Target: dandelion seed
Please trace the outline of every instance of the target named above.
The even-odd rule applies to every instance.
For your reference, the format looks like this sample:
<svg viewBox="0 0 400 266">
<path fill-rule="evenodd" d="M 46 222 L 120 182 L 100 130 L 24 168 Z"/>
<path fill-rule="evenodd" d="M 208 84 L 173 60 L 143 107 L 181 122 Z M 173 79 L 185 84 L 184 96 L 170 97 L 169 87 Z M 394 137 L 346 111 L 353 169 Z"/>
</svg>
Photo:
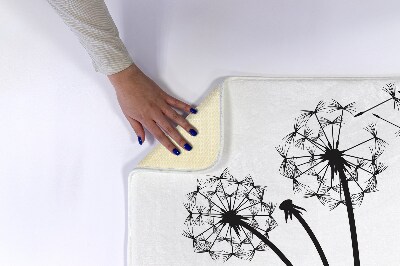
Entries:
<svg viewBox="0 0 400 266">
<path fill-rule="evenodd" d="M 398 128 L 400 128 L 400 126 L 383 118 L 377 115 L 378 114 L 373 114 L 374 116 L 394 126 Z M 395 136 L 399 137 L 400 135 L 400 130 L 396 132 L 395 135 Z"/>
<path fill-rule="evenodd" d="M 396 95 L 400 92 L 398 92 L 396 86 L 392 83 L 388 83 L 383 87 L 383 91 L 385 91 L 388 95 L 389 93 L 390 98 L 387 99 L 380 103 L 379 103 L 372 107 L 367 109 L 367 110 L 357 113 L 355 116 L 356 117 L 363 115 L 363 114 L 372 110 L 378 107 L 379 106 L 384 104 L 392 100 L 393 100 L 393 105 L 394 109 L 400 110 L 400 98 Z"/>
<path fill-rule="evenodd" d="M 364 129 L 371 134 L 373 139 L 374 139 L 375 143 L 375 148 L 379 149 L 383 149 L 388 144 L 383 139 L 379 138 L 377 132 L 376 125 L 375 123 L 371 123 Z"/>
</svg>

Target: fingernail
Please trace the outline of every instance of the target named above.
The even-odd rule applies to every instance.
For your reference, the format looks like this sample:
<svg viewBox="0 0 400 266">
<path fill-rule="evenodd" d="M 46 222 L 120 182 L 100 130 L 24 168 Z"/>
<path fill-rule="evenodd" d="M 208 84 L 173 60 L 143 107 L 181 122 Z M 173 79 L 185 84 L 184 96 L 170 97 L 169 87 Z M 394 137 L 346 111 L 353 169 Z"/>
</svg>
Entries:
<svg viewBox="0 0 400 266">
<path fill-rule="evenodd" d="M 194 108 L 190 108 L 190 112 L 194 114 L 198 113 L 196 112 L 198 111 Z"/>
<path fill-rule="evenodd" d="M 141 146 L 143 142 L 142 141 L 141 137 L 139 135 L 138 137 L 138 141 Z"/>
<path fill-rule="evenodd" d="M 197 134 L 197 133 L 194 129 L 190 129 L 189 132 L 192 136 L 196 136 Z"/>
<path fill-rule="evenodd" d="M 187 143 L 184 145 L 184 148 L 189 151 L 192 149 L 192 146 Z"/>
<path fill-rule="evenodd" d="M 173 151 L 174 154 L 178 156 L 180 153 L 178 149 L 174 148 Z"/>
</svg>

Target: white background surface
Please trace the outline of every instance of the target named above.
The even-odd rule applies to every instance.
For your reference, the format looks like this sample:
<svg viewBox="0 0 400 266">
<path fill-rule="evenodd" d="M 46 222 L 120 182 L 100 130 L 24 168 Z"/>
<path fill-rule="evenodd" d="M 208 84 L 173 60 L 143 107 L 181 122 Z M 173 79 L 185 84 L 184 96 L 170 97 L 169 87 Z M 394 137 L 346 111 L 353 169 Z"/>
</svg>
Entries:
<svg viewBox="0 0 400 266">
<path fill-rule="evenodd" d="M 137 144 L 136 136 L 121 113 L 112 88 L 105 76 L 94 71 L 89 57 L 76 38 L 46 1 L 0 1 L 0 127 L 0 265 L 124 265 L 126 256 L 127 182 L 128 173 L 156 142 L 149 137 L 143 146 Z M 106 2 L 124 40 L 136 63 L 168 92 L 190 103 L 198 104 L 219 77 L 232 75 L 293 76 L 377 76 L 398 75 L 400 71 L 400 1 L 304 1 L 174 0 L 120 0 Z"/>
</svg>

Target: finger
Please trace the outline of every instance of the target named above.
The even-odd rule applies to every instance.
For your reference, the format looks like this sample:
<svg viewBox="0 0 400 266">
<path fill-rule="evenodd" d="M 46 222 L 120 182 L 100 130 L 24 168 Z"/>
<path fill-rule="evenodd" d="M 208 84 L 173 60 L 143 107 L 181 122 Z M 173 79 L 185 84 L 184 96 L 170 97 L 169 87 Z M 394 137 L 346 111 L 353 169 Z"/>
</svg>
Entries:
<svg viewBox="0 0 400 266">
<path fill-rule="evenodd" d="M 128 116 L 126 116 L 131 126 L 135 132 L 138 138 L 138 141 L 141 146 L 144 141 L 145 141 L 145 132 L 143 127 L 141 123 L 136 120 L 135 120 Z"/>
<path fill-rule="evenodd" d="M 189 151 L 192 149 L 192 146 L 187 142 L 173 125 L 169 122 L 164 114 L 160 113 L 160 114 L 156 119 L 156 123 L 181 147 Z"/>
<path fill-rule="evenodd" d="M 173 109 L 168 106 L 162 110 L 165 115 L 170 119 L 180 126 L 190 134 L 193 136 L 197 136 L 197 132 L 191 124 L 184 118 Z"/>
<path fill-rule="evenodd" d="M 172 106 L 181 110 L 183 110 L 188 113 L 192 113 L 195 114 L 197 113 L 197 109 L 169 95 L 167 95 L 166 100 L 167 103 Z"/>
<path fill-rule="evenodd" d="M 159 127 L 156 123 L 156 122 L 152 120 L 150 121 L 145 123 L 145 126 L 150 132 L 160 143 L 172 153 L 176 155 L 178 155 L 181 153 L 171 141 Z"/>
</svg>

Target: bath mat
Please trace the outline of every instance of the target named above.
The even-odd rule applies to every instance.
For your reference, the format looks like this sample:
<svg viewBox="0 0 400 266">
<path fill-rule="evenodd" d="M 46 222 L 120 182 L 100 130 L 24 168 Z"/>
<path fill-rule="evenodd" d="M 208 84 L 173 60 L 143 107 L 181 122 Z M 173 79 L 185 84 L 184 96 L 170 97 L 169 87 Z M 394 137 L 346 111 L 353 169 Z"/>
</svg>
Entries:
<svg viewBox="0 0 400 266">
<path fill-rule="evenodd" d="M 192 152 L 182 150 L 181 156 L 175 156 L 159 145 L 129 175 L 128 265 L 329 265 L 399 265 L 400 259 L 397 242 L 400 231 L 399 196 L 400 174 L 400 87 L 399 78 L 305 78 L 301 79 L 244 77 L 231 77 L 219 84 L 198 107 L 198 113 L 189 115 L 188 119 L 200 132 L 195 138 L 179 129 L 193 147 Z"/>
</svg>

